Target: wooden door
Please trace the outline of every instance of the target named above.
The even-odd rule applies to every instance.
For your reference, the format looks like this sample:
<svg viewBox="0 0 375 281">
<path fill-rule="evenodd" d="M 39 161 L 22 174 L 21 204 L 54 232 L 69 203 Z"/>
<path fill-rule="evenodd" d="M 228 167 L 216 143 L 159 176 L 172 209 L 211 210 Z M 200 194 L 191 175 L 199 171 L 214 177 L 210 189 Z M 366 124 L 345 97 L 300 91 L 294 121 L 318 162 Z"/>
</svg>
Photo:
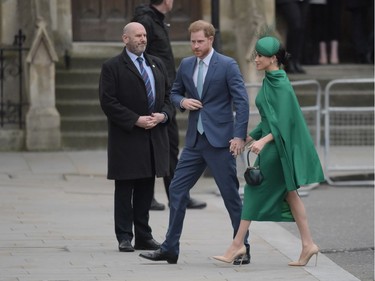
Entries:
<svg viewBox="0 0 375 281">
<path fill-rule="evenodd" d="M 131 20 L 136 6 L 142 3 L 148 3 L 148 0 L 72 0 L 73 36 L 73 41 L 94 41 L 117 42 L 121 41 L 121 35 L 123 26 Z M 199 0 L 174 0 L 174 6 L 172 11 L 166 19 L 166 23 L 170 23 L 170 34 L 171 40 L 179 41 L 188 40 L 187 28 L 191 22 L 201 18 L 201 4 Z"/>
<path fill-rule="evenodd" d="M 165 22 L 170 23 L 170 36 L 171 40 L 176 41 L 180 41 L 189 40 L 189 35 L 187 30 L 191 22 L 198 20 L 202 18 L 201 7 L 201 0 L 174 0 L 173 9 L 167 16 Z"/>
</svg>

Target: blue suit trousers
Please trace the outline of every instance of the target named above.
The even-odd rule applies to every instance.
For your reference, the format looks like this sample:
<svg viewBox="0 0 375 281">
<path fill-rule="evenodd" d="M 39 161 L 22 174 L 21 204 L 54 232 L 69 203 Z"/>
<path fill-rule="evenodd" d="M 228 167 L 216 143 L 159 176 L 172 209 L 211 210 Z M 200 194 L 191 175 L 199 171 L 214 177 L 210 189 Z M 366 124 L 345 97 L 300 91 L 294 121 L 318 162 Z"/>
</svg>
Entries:
<svg viewBox="0 0 375 281">
<path fill-rule="evenodd" d="M 178 255 L 181 235 L 187 206 L 189 199 L 189 191 L 194 186 L 201 176 L 206 168 L 208 166 L 220 191 L 222 197 L 226 208 L 229 214 L 234 231 L 233 237 L 238 229 L 240 223 L 242 207 L 242 202 L 239 195 L 239 184 L 236 171 L 236 161 L 229 151 L 229 147 L 220 148 L 216 148 L 210 145 L 205 135 L 198 134 L 195 147 L 184 147 L 175 171 L 174 177 L 169 188 L 169 194 L 170 212 L 169 225 L 165 240 L 162 244 L 161 248 L 162 252 L 167 252 L 173 255 Z"/>
</svg>

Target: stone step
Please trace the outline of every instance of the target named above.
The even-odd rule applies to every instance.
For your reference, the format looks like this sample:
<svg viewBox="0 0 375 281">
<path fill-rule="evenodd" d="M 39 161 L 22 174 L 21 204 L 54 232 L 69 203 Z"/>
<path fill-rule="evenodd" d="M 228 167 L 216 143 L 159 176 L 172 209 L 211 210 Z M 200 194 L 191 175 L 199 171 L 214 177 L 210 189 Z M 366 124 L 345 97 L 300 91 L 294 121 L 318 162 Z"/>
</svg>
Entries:
<svg viewBox="0 0 375 281">
<path fill-rule="evenodd" d="M 64 132 L 70 131 L 71 132 L 92 132 L 99 131 L 106 132 L 108 127 L 107 123 L 107 119 L 106 116 L 102 115 L 103 116 L 66 116 L 61 118 L 61 130 Z"/>
<path fill-rule="evenodd" d="M 103 116 L 104 114 L 100 106 L 99 101 L 98 99 L 94 99 L 92 100 L 74 100 L 56 101 L 56 107 L 62 117 L 71 116 Z"/>
<path fill-rule="evenodd" d="M 56 73 L 56 85 L 62 86 L 63 85 L 77 85 L 75 84 L 84 85 L 99 85 L 100 69 L 74 69 L 72 70 L 57 70 Z"/>
<path fill-rule="evenodd" d="M 69 132 L 71 131 L 65 132 L 64 131 L 61 133 L 62 141 L 62 147 L 65 149 L 105 149 L 107 146 L 107 132 Z"/>
<path fill-rule="evenodd" d="M 56 66 L 56 70 L 58 71 L 63 70 L 82 69 L 86 69 L 88 70 L 93 69 L 100 70 L 102 66 L 102 65 L 109 57 L 104 58 L 102 57 L 94 57 L 90 58 L 84 57 L 74 57 L 70 58 L 68 63 L 65 62 L 62 58 Z"/>
<path fill-rule="evenodd" d="M 60 85 L 60 84 L 56 86 L 56 99 L 57 101 L 61 101 L 78 100 L 76 99 L 84 100 L 88 100 L 99 99 L 99 89 L 98 84 L 74 84 L 64 85 L 66 84 Z"/>
</svg>

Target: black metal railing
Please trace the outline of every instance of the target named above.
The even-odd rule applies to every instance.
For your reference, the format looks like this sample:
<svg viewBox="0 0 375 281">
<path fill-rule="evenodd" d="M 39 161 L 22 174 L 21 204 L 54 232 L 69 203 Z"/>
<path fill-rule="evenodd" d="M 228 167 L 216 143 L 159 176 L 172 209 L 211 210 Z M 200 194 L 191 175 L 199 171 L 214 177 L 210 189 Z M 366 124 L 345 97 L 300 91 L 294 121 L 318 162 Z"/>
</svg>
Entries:
<svg viewBox="0 0 375 281">
<path fill-rule="evenodd" d="M 24 60 L 23 53 L 29 49 L 22 46 L 26 38 L 21 29 L 20 29 L 14 37 L 14 41 L 12 46 L 0 46 L 0 127 L 3 128 L 7 125 L 18 125 L 21 130 L 24 124 L 24 109 L 27 104 L 24 100 L 24 87 L 23 83 L 24 79 L 24 68 L 23 70 Z"/>
</svg>

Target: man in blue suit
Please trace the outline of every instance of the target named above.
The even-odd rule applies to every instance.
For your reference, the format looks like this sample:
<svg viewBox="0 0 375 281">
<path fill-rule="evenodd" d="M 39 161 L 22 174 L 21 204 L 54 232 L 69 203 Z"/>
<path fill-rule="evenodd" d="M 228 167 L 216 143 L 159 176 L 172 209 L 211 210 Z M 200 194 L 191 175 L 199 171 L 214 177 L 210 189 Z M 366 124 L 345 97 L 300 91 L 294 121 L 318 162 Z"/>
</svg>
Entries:
<svg viewBox="0 0 375 281">
<path fill-rule="evenodd" d="M 145 252 L 140 254 L 141 257 L 155 261 L 166 261 L 173 264 L 177 263 L 179 252 L 180 238 L 189 197 L 189 191 L 195 184 L 208 166 L 220 191 L 231 220 L 235 235 L 239 226 L 242 207 L 242 203 L 238 192 L 239 184 L 237 177 L 235 156 L 239 155 L 243 150 L 246 137 L 249 114 L 249 105 L 247 93 L 238 65 L 233 59 L 218 53 L 212 48 L 215 33 L 215 29 L 210 23 L 201 20 L 191 23 L 189 29 L 191 44 L 194 56 L 183 59 L 178 70 L 176 79 L 172 88 L 170 98 L 173 104 L 182 111 L 189 110 L 188 126 L 184 147 L 176 168 L 174 177 L 170 186 L 170 212 L 169 225 L 165 240 L 159 249 L 153 252 Z M 242 263 L 250 263 L 249 243 L 243 241 L 247 247 L 247 253 Z M 239 262 L 235 260 L 235 264 Z"/>
</svg>

